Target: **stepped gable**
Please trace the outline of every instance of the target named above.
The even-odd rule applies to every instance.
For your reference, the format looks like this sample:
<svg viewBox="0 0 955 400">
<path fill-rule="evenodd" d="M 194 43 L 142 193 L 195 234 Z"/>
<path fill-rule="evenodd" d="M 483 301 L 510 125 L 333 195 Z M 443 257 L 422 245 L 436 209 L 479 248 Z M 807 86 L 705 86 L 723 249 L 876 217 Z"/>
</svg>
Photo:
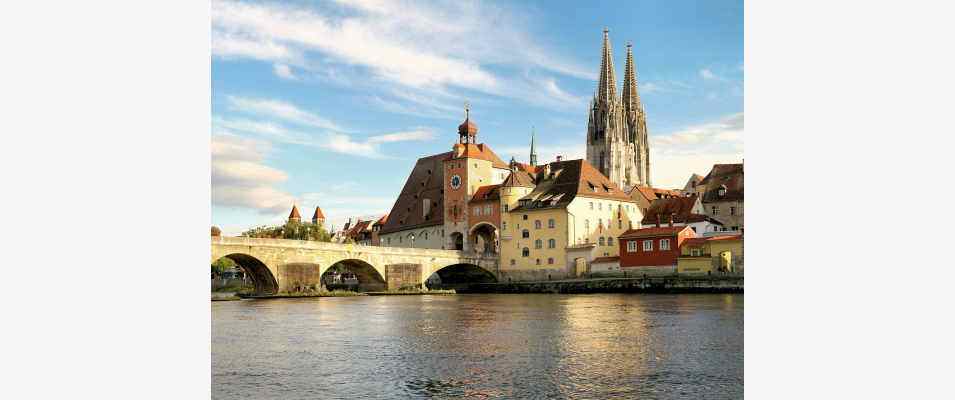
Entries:
<svg viewBox="0 0 955 400">
<path fill-rule="evenodd" d="M 418 159 L 388 216 L 380 232 L 384 234 L 419 227 L 439 225 L 443 224 L 443 190 L 444 174 L 443 161 L 452 158 L 453 152 L 446 152 Z M 422 208 L 424 199 L 430 199 L 430 211 L 424 215 Z"/>
<path fill-rule="evenodd" d="M 743 163 L 737 164 L 715 164 L 709 173 L 699 184 L 705 186 L 705 190 L 702 200 L 704 203 L 721 201 L 743 201 L 744 197 L 744 184 Z M 726 186 L 726 191 L 723 196 L 719 196 L 719 190 L 721 186 Z"/>
<path fill-rule="evenodd" d="M 627 194 L 590 164 L 581 159 L 575 160 L 557 161 L 538 167 L 538 172 L 535 180 L 537 183 L 535 189 L 531 193 L 519 200 L 519 205 L 514 211 L 529 209 L 564 207 L 568 204 L 577 196 L 628 201 L 633 201 Z"/>
</svg>

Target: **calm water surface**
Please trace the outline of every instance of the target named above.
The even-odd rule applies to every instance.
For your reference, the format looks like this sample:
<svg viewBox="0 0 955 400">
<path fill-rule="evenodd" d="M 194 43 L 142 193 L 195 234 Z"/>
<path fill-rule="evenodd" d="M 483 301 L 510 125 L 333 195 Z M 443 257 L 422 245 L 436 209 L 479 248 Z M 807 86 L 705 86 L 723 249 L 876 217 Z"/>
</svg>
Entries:
<svg viewBox="0 0 955 400">
<path fill-rule="evenodd" d="M 483 398 L 556 398 L 735 399 L 743 397 L 743 295 L 637 295 L 633 294 L 545 295 L 477 294 L 448 296 L 408 296 L 251 300 L 212 303 L 212 398 L 270 399 Z"/>
</svg>

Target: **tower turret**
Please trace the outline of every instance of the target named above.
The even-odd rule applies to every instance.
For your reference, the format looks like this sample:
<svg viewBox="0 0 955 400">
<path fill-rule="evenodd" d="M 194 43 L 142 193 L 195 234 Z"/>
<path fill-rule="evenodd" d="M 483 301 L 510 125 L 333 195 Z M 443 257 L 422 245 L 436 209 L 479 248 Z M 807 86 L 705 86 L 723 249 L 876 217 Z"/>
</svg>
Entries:
<svg viewBox="0 0 955 400">
<path fill-rule="evenodd" d="M 529 161 L 530 165 L 535 166 L 537 165 L 537 154 L 535 148 L 535 131 L 533 127 L 532 128 L 532 134 L 530 148 L 530 154 Z"/>
<path fill-rule="evenodd" d="M 293 204 L 293 206 L 288 218 L 289 223 L 290 222 L 301 222 L 301 216 L 298 209 L 297 210 L 297 206 Z"/>
</svg>

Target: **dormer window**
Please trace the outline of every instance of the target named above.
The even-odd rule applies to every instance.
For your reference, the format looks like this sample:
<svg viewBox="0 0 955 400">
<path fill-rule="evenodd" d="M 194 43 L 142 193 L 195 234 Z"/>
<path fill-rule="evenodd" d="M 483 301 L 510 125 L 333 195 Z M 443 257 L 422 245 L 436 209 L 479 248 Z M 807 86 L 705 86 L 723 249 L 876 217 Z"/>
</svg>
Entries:
<svg viewBox="0 0 955 400">
<path fill-rule="evenodd" d="M 721 197 L 725 196 L 727 189 L 725 185 L 721 185 L 719 189 L 718 190 L 718 196 Z"/>
</svg>

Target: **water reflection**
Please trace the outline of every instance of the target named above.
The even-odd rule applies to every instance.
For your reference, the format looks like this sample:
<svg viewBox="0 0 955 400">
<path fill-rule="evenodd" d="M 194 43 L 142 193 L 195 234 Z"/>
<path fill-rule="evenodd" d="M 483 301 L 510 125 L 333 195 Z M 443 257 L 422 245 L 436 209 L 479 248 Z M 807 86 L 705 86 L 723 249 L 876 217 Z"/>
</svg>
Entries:
<svg viewBox="0 0 955 400">
<path fill-rule="evenodd" d="M 368 297 L 259 300 L 213 303 L 213 398 L 604 398 L 608 397 L 679 398 L 742 398 L 743 322 L 743 295 L 607 295 L 484 295 Z"/>
</svg>

